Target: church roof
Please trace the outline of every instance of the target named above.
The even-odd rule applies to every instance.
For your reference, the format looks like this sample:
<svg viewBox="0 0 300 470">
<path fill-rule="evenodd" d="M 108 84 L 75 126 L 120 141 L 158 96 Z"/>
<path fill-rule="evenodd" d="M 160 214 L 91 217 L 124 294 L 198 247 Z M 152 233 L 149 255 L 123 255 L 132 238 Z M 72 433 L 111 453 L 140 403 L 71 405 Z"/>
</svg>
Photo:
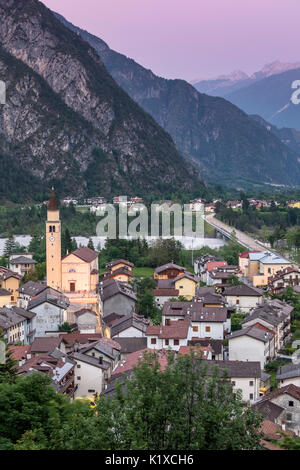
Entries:
<svg viewBox="0 0 300 470">
<path fill-rule="evenodd" d="M 50 200 L 48 206 L 48 210 L 53 211 L 59 210 L 58 209 L 55 193 L 53 188 L 52 188 Z"/>
<path fill-rule="evenodd" d="M 84 261 L 89 263 L 91 262 L 98 257 L 99 253 L 87 247 L 83 247 L 81 248 L 80 248 L 71 253 Z"/>
</svg>

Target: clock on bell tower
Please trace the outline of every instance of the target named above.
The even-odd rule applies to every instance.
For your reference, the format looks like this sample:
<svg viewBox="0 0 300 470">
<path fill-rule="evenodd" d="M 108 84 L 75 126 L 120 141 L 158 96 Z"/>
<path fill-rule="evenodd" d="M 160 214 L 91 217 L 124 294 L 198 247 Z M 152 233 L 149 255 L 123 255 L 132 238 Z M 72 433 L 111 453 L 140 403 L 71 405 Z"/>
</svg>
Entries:
<svg viewBox="0 0 300 470">
<path fill-rule="evenodd" d="M 62 280 L 61 253 L 61 223 L 59 219 L 59 212 L 55 195 L 54 188 L 52 188 L 51 197 L 48 206 L 46 228 L 46 259 L 47 285 L 55 289 L 61 290 Z"/>
</svg>

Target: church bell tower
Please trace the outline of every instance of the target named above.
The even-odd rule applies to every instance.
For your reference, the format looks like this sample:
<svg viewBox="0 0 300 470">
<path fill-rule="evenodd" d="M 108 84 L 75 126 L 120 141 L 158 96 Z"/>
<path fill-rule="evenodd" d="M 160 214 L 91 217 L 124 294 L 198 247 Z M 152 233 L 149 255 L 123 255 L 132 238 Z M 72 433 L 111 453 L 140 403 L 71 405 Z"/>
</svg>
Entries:
<svg viewBox="0 0 300 470">
<path fill-rule="evenodd" d="M 59 212 L 55 195 L 54 188 L 52 188 L 51 197 L 48 206 L 46 228 L 46 259 L 47 285 L 57 290 L 61 290 L 62 284 L 62 276 L 61 253 L 61 223 L 59 219 Z"/>
</svg>

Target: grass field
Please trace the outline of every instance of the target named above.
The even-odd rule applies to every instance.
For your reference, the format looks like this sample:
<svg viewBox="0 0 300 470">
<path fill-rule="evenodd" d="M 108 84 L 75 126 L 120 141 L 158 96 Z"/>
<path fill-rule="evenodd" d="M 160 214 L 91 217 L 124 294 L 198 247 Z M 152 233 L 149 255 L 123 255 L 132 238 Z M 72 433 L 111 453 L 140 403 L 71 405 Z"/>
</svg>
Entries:
<svg viewBox="0 0 300 470">
<path fill-rule="evenodd" d="M 133 276 L 141 278 L 142 277 L 148 277 L 153 278 L 154 274 L 154 269 L 149 267 L 135 267 L 133 270 Z"/>
</svg>

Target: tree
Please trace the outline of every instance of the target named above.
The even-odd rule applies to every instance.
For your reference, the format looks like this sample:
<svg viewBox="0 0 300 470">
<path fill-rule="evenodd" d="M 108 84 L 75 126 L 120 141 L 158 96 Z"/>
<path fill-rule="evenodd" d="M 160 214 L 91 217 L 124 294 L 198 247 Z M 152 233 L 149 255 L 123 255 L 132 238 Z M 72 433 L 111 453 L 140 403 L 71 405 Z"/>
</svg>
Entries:
<svg viewBox="0 0 300 470">
<path fill-rule="evenodd" d="M 89 248 L 93 250 L 95 250 L 92 238 L 89 238 L 88 245 L 87 244 L 88 248 Z"/>
<path fill-rule="evenodd" d="M 12 351 L 10 351 L 7 345 L 7 343 L 4 337 L 2 330 L 0 330 L 0 341 L 5 344 L 5 360 L 4 364 L 0 364 L 0 384 L 3 383 L 9 383 L 15 381 L 15 380 L 17 376 L 17 361 L 14 360 L 12 356 Z"/>
<path fill-rule="evenodd" d="M 72 333 L 72 330 L 70 324 L 67 322 L 66 322 L 61 325 L 59 325 L 58 330 L 61 332 Z"/>
<path fill-rule="evenodd" d="M 4 250 L 3 254 L 5 258 L 9 259 L 10 255 L 13 253 L 16 246 L 15 240 L 12 234 L 10 234 L 8 239 L 7 239 L 5 243 Z"/>
<path fill-rule="evenodd" d="M 300 437 L 292 437 L 284 433 L 281 433 L 284 439 L 279 442 L 280 447 L 281 447 L 286 450 L 300 450 Z"/>
<path fill-rule="evenodd" d="M 261 435 L 259 429 L 262 419 L 253 408 L 245 408 L 239 392 L 234 392 L 232 385 L 222 373 L 193 356 L 179 356 L 175 363 L 174 356 L 170 353 L 166 369 L 162 372 L 156 354 L 146 354 L 144 360 L 134 370 L 134 376 L 129 380 L 125 380 L 125 387 L 119 384 L 114 398 L 110 401 L 104 397 L 100 398 L 98 407 L 99 419 L 98 437 L 103 449 L 134 450 L 249 450 L 260 449 Z"/>
</svg>

